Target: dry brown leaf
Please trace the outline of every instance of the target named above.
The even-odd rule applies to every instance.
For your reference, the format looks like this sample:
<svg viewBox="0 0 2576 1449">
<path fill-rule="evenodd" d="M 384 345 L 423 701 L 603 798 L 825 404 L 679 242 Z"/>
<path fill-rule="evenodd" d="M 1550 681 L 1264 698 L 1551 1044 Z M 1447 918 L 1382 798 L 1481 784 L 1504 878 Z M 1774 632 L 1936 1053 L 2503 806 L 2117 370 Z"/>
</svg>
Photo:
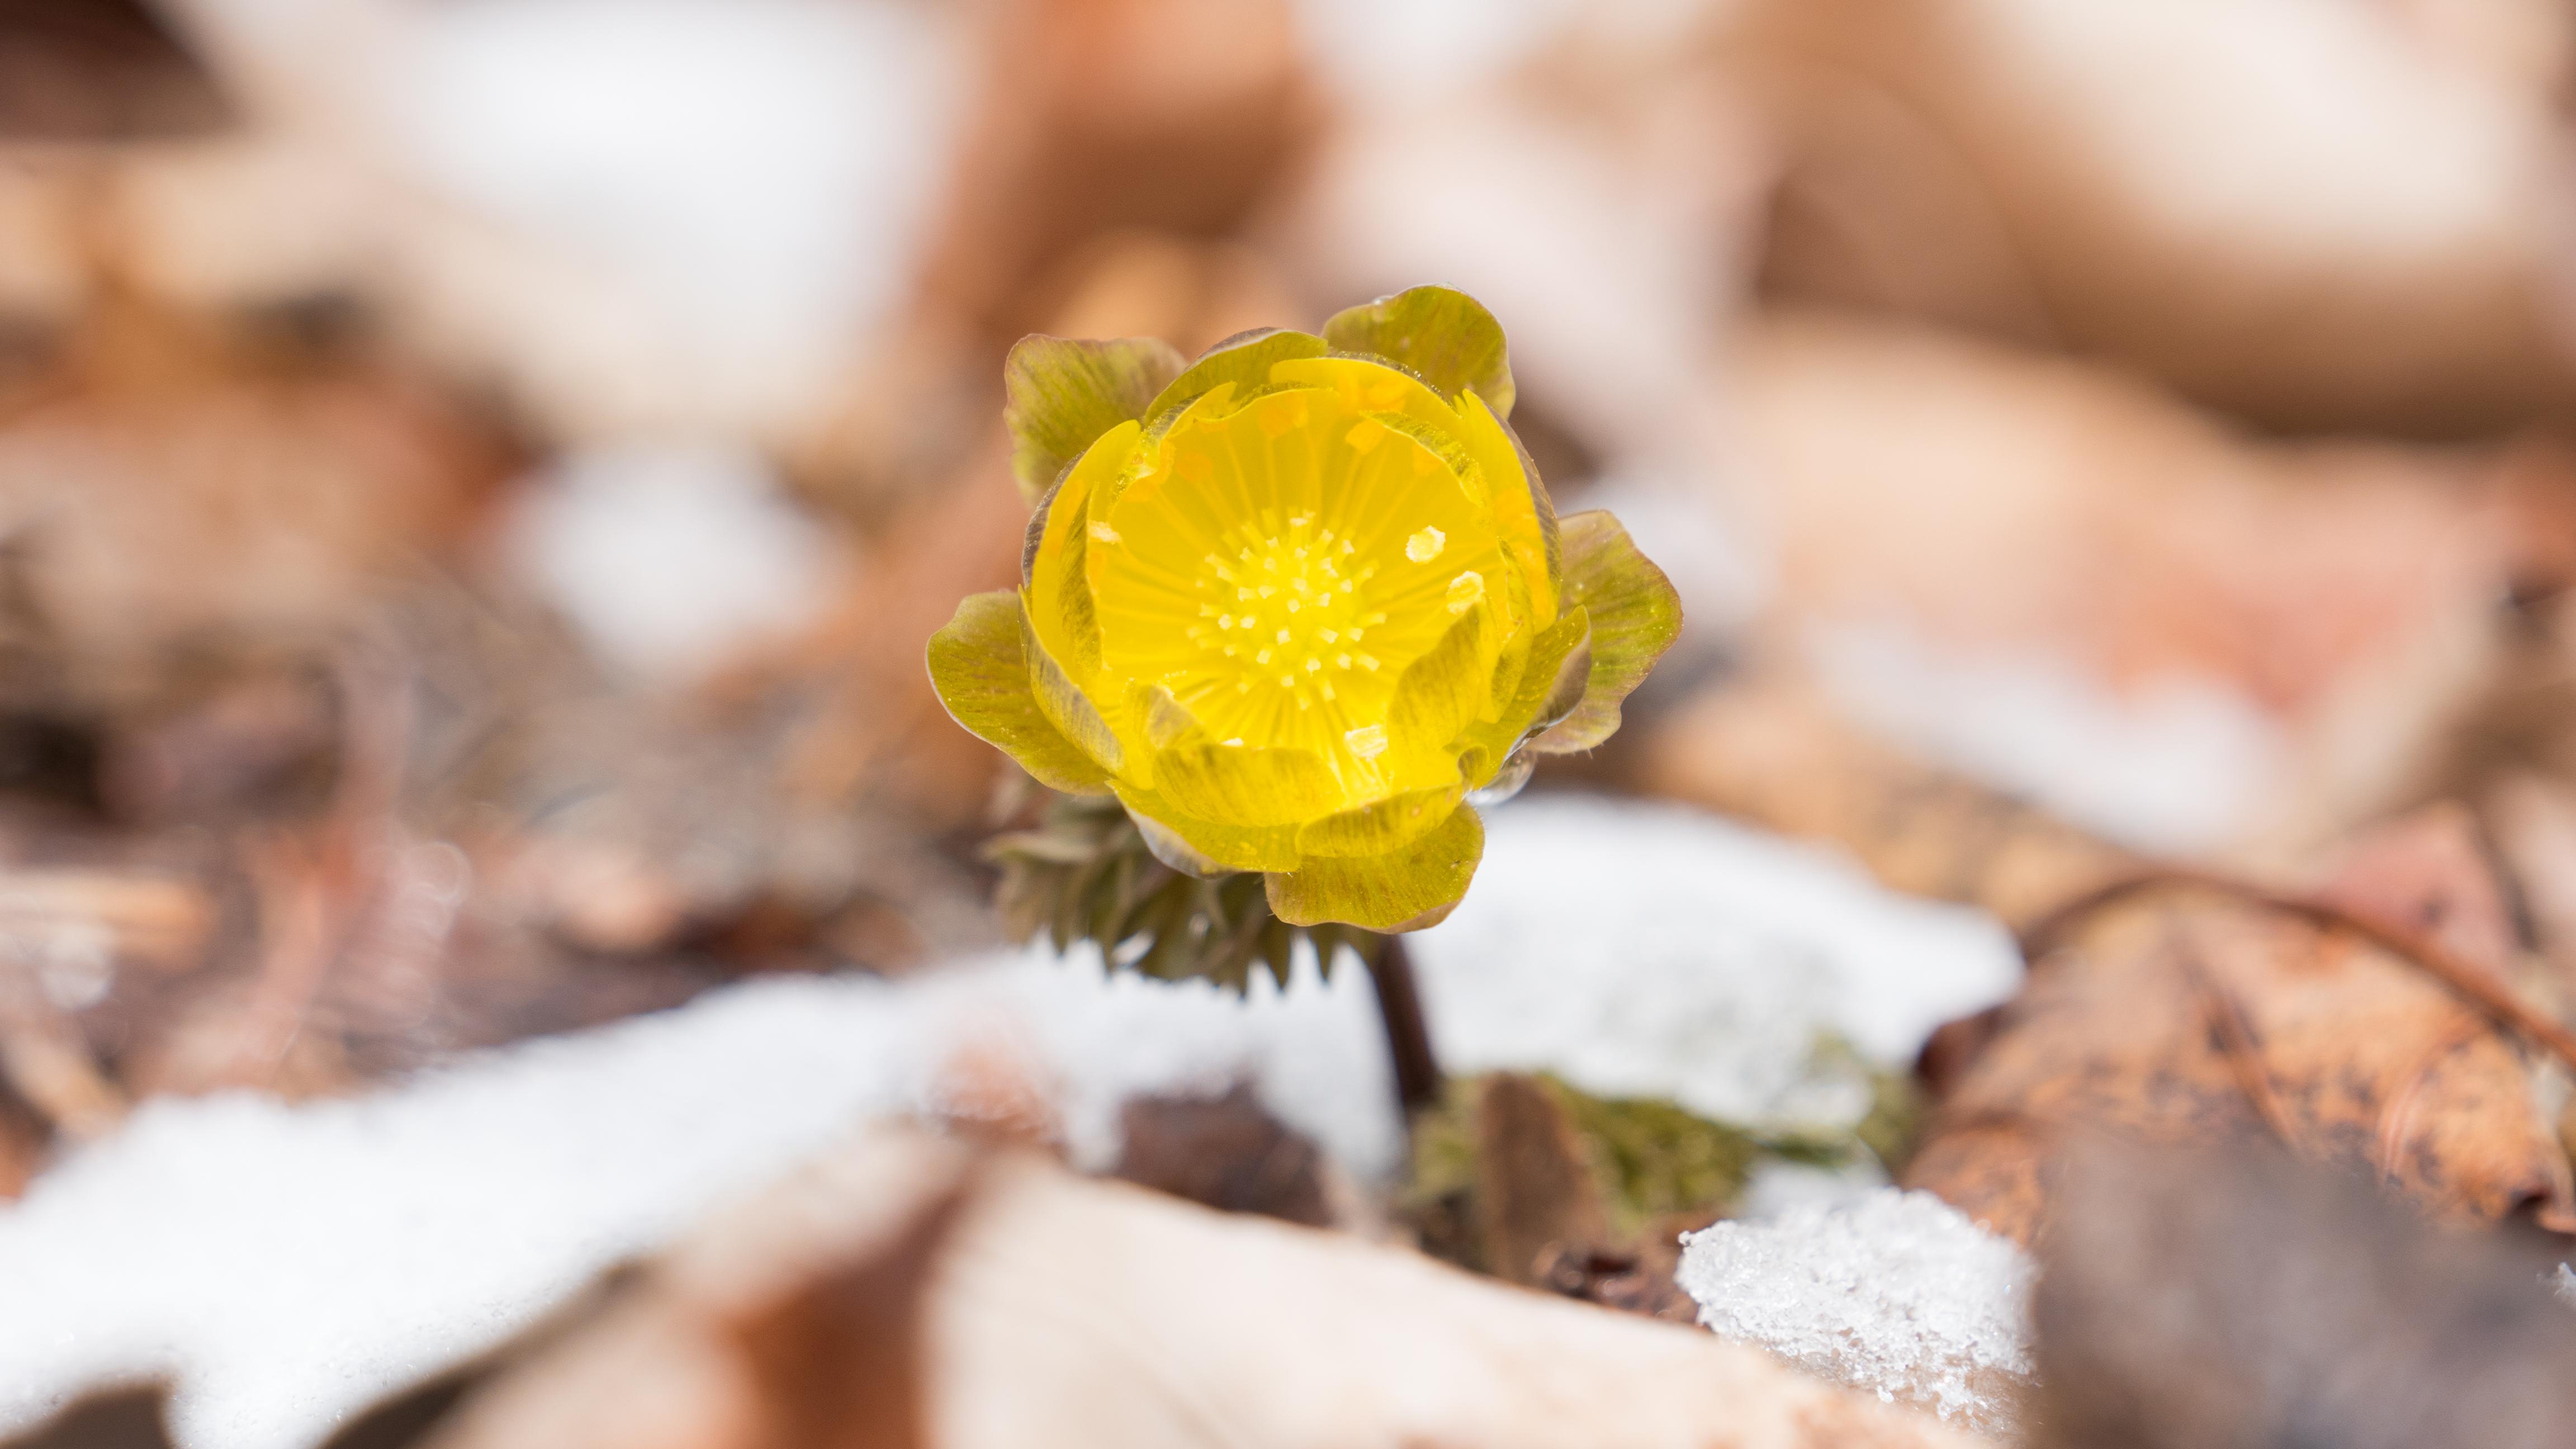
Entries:
<svg viewBox="0 0 2576 1449">
<path fill-rule="evenodd" d="M 977 118 L 962 153 L 921 294 L 935 308 L 1003 341 L 1051 322 L 1062 310 L 1062 262 L 1097 234 L 1139 226 L 1205 238 L 1238 225 L 1304 143 L 1316 117 L 1291 6 L 1268 0 L 1213 11 L 1177 0 L 1014 0 L 992 16 Z"/>
<path fill-rule="evenodd" d="M 144 695 L 167 682 L 176 657 L 312 658 L 346 635 L 351 621 L 460 541 L 477 508 L 514 460 L 500 432 L 410 371 L 363 358 L 275 359 L 203 322 L 111 288 L 83 319 L 44 396 L 0 425 L 0 539 L 11 547 L 1 566 L 22 607 L 0 613 L 0 651 L 19 649 L 48 668 L 13 671 L 13 697 L 48 679 L 91 699 L 111 690 Z"/>
<path fill-rule="evenodd" d="M 469 1401 L 436 1442 L 437 1449 L 762 1448 L 779 1443 L 780 1409 L 916 1354 L 928 1443 L 956 1449 L 1045 1444 L 1065 1449 L 1405 1449 L 1704 1445 L 1729 1449 L 1966 1449 L 1981 1441 L 1794 1374 L 1756 1352 L 1702 1334 L 1483 1282 L 1400 1250 L 1252 1218 L 1223 1215 L 1127 1186 L 1086 1181 L 1031 1158 L 981 1159 L 953 1142 L 882 1132 L 837 1153 L 695 1235 L 588 1329 Z M 812 1332 L 814 1295 L 908 1253 L 931 1266 L 920 1315 L 855 1335 Z M 847 1397 L 803 1424 L 801 1444 L 904 1443 L 852 1437 Z M 745 1323 L 775 1324 L 795 1345 L 758 1363 L 743 1349 Z M 963 1199 L 953 1226 L 930 1247 L 923 1231 L 946 1202 Z"/>
<path fill-rule="evenodd" d="M 2570 282 L 2556 154 L 2571 27 L 2563 8 L 2527 0 L 2353 5 L 2311 0 L 2263 6 L 2069 6 L 2057 0 L 1770 0 L 1746 7 L 1732 50 L 1766 101 L 1784 161 L 1765 265 L 1774 292 L 1871 306 L 2118 361 L 2236 413 L 2275 425 L 2466 432 L 2562 408 L 2576 379 L 2560 317 Z"/>
<path fill-rule="evenodd" d="M 2576 796 L 2558 781 L 2527 772 L 2514 772 L 2496 781 L 2485 798 L 2485 816 L 2515 886 L 2517 903 L 2529 921 L 2560 1000 L 2576 994 Z"/>
<path fill-rule="evenodd" d="M 156 971 L 183 972 L 198 964 L 215 924 L 216 904 L 200 883 L 167 875 L 76 869 L 0 870 L 0 947 L 15 955 L 43 957 L 48 946 L 96 960 L 102 967 L 132 965 Z"/>
<path fill-rule="evenodd" d="M 1782 310 L 1746 328 L 1726 384 L 1738 496 L 1773 548 L 1777 585 L 1754 640 L 1775 659 L 1807 661 L 1857 716 L 1981 768 L 1997 769 L 1997 711 L 2015 708 L 1984 671 L 2006 667 L 2072 690 L 2078 708 L 2002 716 L 2069 743 L 2041 753 L 2021 785 L 2079 800 L 2124 799 L 2105 824 L 2142 832 L 2183 820 L 2158 843 L 2232 856 L 2295 854 L 2419 793 L 2425 757 L 2506 666 L 2509 586 L 2554 567 L 2538 519 L 2547 452 L 2252 437 L 2138 379 L 2089 363 L 1909 328 Z M 2105 795 L 2068 782 L 2080 747 L 2115 756 L 2099 722 L 2069 736 L 2069 717 L 2114 719 L 2171 745 L 2194 782 L 2155 800 L 2108 777 Z"/>
<path fill-rule="evenodd" d="M 2183 877 L 2104 895 L 2037 929 L 2032 975 L 1944 1100 L 1905 1180 L 1938 1193 L 1992 1228 L 2030 1243 L 2050 1223 L 2052 1166 L 2070 1142 L 2103 1135 L 2174 1145 L 2269 1134 L 2303 1156 L 2360 1169 L 2436 1216 L 2491 1221 L 2538 1205 L 2551 1222 L 2566 1219 L 2566 1172 L 2521 1050 L 2494 1019 L 2428 966 L 2441 947 L 2400 950 L 2361 923 L 2405 919 L 2425 896 L 2424 841 L 2445 831 L 2440 820 L 2403 826 L 2390 841 L 2356 849 L 2327 899 L 2368 901 L 2367 915 Z M 2460 917 L 2449 929 L 2482 942 L 2506 937 L 2489 881 L 2482 907 L 2471 889 L 2446 890 Z M 2472 927 L 2464 919 L 2479 908 L 2491 918 Z"/>
<path fill-rule="evenodd" d="M 1913 329 L 1783 309 L 1760 316 L 1733 355 L 1729 399 L 1757 508 L 1777 534 L 1782 614 L 1798 621 L 1903 617 L 1936 641 L 1964 649 L 2043 650 L 2122 690 L 2178 674 L 2219 681 L 2299 725 L 2440 647 L 2461 674 L 2519 546 L 2505 484 L 2525 462 L 2485 453 L 2366 442 L 2287 442 L 2251 437 L 2143 382 L 2086 362 Z M 2423 710 L 2412 696 L 2371 700 L 2394 715 Z"/>
<path fill-rule="evenodd" d="M 2102 1132 L 2169 1143 L 2269 1133 L 2316 1157 L 2362 1165 L 2437 1212 L 2492 1219 L 2533 1203 L 2562 1208 L 2564 1171 L 2519 1047 L 2497 1022 L 2520 1013 L 2508 974 L 2515 939 L 2502 894 L 2464 813 L 2441 806 L 2352 843 L 2315 899 L 2178 871 L 2166 872 L 1989 790 L 1924 767 L 1842 725 L 1818 698 L 1793 682 L 1750 680 L 1708 693 L 1657 730 L 1641 759 L 1649 788 L 1847 848 L 1892 888 L 1986 906 L 2041 949 L 2023 993 L 2002 1009 L 1937 1033 L 1924 1061 L 1940 1110 L 1906 1177 L 2026 1242 L 2046 1221 L 2046 1171 L 2070 1133 Z M 2556 1029 L 2538 1019 L 2521 1036 Z"/>
<path fill-rule="evenodd" d="M 1335 1197 L 1332 1166 L 1311 1140 L 1271 1115 L 1248 1084 L 1239 1081 L 1217 1096 L 1150 1095 L 1132 1098 L 1120 1109 L 1121 1154 L 1111 1176 L 1223 1211 L 1252 1213 L 1313 1227 L 1336 1226 Z"/>
<path fill-rule="evenodd" d="M 1555 1253 L 1569 1247 L 1583 1250 L 1609 1242 L 1607 1206 L 1569 1114 L 1537 1079 L 1514 1073 L 1495 1073 L 1485 1078 L 1476 1102 L 1477 1180 L 1475 1198 L 1482 1240 L 1482 1261 L 1495 1276 L 1527 1287 L 1547 1283 L 1550 1270 L 1562 1266 Z"/>
<path fill-rule="evenodd" d="M 2425 940 L 2480 968 L 2502 983 L 2511 981 L 2520 950 L 2498 865 L 2472 812 L 2455 802 L 2442 801 L 2388 822 L 2329 855 L 2319 898 L 2396 932 Z"/>
<path fill-rule="evenodd" d="M 7 1440 L 7 1449 L 170 1449 L 172 1442 L 166 1427 L 167 1386 L 155 1383 L 108 1389 L 70 1405 L 41 1426 Z"/>
<path fill-rule="evenodd" d="M 794 789 L 826 797 L 870 792 L 942 828 L 982 821 L 997 779 L 1011 774 L 1000 755 L 954 725 L 930 688 L 922 650 L 965 594 L 1014 582 L 1028 506 L 1011 479 L 999 417 L 999 350 L 988 375 L 996 394 L 961 435 L 982 440 L 952 461 L 947 475 L 877 521 L 865 560 L 825 622 L 786 656 L 746 671 L 745 688 L 784 673 L 813 680 L 826 699 L 789 753 L 784 775 Z M 1043 317 L 1043 331 L 1066 336 L 1155 335 L 1188 348 L 1254 325 L 1294 325 L 1276 278 L 1239 249 L 1138 231 L 1106 239 L 1075 257 L 1050 284 L 1054 309 Z M 843 444 L 823 440 L 805 466 L 828 474 L 864 437 Z M 838 424 L 844 432 L 876 433 L 872 402 Z"/>
<path fill-rule="evenodd" d="M 2032 924 L 2070 900 L 2137 871 L 2140 859 L 1989 788 L 1927 766 L 1849 726 L 1816 690 L 1787 676 L 1742 676 L 1700 696 L 1653 725 L 1638 751 L 1639 784 L 1650 793 L 1680 799 L 1786 834 L 1828 842 L 1856 856 L 1882 883 L 1900 892 L 1979 905 L 2016 928 Z"/>
<path fill-rule="evenodd" d="M 2237 1449 L 2304 1444 L 2356 1449 L 2529 1449 L 2563 1443 L 2576 1412 L 2576 1323 L 2544 1278 L 2557 1254 L 2515 1235 L 2438 1233 L 2359 1184 L 2287 1162 L 2277 1153 L 2100 1152 L 2071 1164 L 2063 1226 L 2045 1244 L 2032 1317 L 2043 1396 L 2034 1415 L 2038 1444 L 2057 1449 Z"/>
<path fill-rule="evenodd" d="M 0 34 L 0 73 L 9 77 L 0 104 L 0 138 L 10 142 L 88 145 L 198 139 L 239 122 L 237 111 L 166 16 L 138 0 L 97 0 L 71 8 L 20 8 Z"/>
</svg>

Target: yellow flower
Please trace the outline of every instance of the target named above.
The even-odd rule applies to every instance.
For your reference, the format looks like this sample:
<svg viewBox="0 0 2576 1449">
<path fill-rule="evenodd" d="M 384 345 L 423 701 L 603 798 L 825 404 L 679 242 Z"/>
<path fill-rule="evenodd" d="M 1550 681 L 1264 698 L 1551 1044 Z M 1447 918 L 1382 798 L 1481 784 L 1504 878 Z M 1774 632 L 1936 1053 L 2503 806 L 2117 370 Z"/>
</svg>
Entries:
<svg viewBox="0 0 2576 1449">
<path fill-rule="evenodd" d="M 1680 630 L 1672 587 L 1606 513 L 1558 517 L 1506 420 L 1514 399 L 1502 331 L 1482 306 L 1458 292 L 1424 286 L 1334 316 L 1320 336 L 1271 330 L 1234 337 L 1188 365 L 1162 342 L 1024 339 L 1006 369 L 1017 475 L 1038 501 L 1024 547 L 1021 588 L 969 597 L 928 648 L 932 679 L 953 716 L 1057 790 L 1118 797 L 1160 859 L 1193 873 L 1264 871 L 1272 910 L 1289 923 L 1408 931 L 1438 921 L 1462 896 L 1483 847 L 1473 801 L 1510 793 L 1528 776 L 1531 753 L 1591 749 L 1618 728 L 1620 703 Z"/>
</svg>

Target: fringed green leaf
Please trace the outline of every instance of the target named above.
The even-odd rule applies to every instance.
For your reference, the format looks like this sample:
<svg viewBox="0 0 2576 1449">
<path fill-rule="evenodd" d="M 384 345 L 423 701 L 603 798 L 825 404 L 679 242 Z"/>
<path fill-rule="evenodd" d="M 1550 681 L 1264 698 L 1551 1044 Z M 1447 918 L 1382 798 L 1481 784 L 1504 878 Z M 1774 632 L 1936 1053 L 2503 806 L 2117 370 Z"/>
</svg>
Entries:
<svg viewBox="0 0 2576 1449">
<path fill-rule="evenodd" d="M 1025 653 L 1025 619 L 1017 593 L 1006 590 L 972 595 L 963 600 L 951 621 L 932 636 L 926 653 L 934 687 L 949 712 L 964 728 L 1006 752 L 1043 785 L 1068 793 L 1098 795 L 1109 791 L 1108 773 L 1053 725 L 1038 703 Z"/>
<path fill-rule="evenodd" d="M 1216 344 L 1194 361 L 1156 395 L 1143 415 L 1149 423 L 1160 423 L 1192 401 L 1224 383 L 1234 383 L 1237 396 L 1246 396 L 1269 385 L 1272 366 L 1281 361 L 1322 356 L 1328 349 L 1323 339 L 1302 332 L 1264 328 L 1236 334 Z"/>
<path fill-rule="evenodd" d="M 1471 389 L 1507 418 L 1516 399 L 1503 330 L 1487 308 L 1462 292 L 1439 286 L 1420 286 L 1338 313 L 1325 325 L 1324 338 L 1337 350 L 1378 355 L 1408 368 L 1449 398 Z"/>
<path fill-rule="evenodd" d="M 1005 420 L 1013 440 L 1013 471 L 1025 495 L 1034 502 L 1100 436 L 1121 423 L 1143 418 L 1157 395 L 1183 370 L 1182 358 L 1168 344 L 1153 338 L 1079 341 L 1032 334 L 1013 346 L 1005 365 Z"/>
<path fill-rule="evenodd" d="M 1583 607 L 1590 617 L 1590 668 L 1584 693 L 1570 714 L 1533 742 L 1538 751 L 1560 753 L 1592 749 L 1609 738 L 1620 727 L 1621 704 L 1678 636 L 1683 621 L 1678 598 L 1664 573 L 1636 549 L 1618 521 L 1606 512 L 1591 511 L 1566 516 L 1561 522 L 1568 607 Z"/>
</svg>

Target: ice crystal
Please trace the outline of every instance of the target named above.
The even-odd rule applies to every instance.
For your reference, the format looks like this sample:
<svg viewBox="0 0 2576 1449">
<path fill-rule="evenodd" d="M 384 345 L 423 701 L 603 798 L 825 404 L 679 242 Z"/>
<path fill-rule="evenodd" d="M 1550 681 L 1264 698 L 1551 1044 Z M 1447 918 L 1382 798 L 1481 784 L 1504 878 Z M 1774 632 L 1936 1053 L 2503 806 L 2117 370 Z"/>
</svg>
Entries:
<svg viewBox="0 0 2576 1449">
<path fill-rule="evenodd" d="M 1932 1194 L 1884 1189 L 1849 1204 L 1795 1207 L 1768 1223 L 1723 1222 L 1686 1237 L 1677 1280 L 1700 1306 L 1700 1322 L 1724 1338 L 1762 1347 L 1799 1369 L 2003 1438 L 2014 1426 L 2017 1397 L 2031 1370 L 2026 1319 L 2034 1265 L 2017 1246 L 1986 1231 Z"/>
</svg>

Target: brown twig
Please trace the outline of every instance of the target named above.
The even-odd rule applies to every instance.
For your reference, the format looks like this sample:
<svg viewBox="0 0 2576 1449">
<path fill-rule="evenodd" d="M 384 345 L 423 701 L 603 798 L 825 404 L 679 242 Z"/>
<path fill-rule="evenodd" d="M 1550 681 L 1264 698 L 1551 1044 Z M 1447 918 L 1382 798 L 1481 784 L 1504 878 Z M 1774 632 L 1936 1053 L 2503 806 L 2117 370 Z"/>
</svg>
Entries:
<svg viewBox="0 0 2576 1449">
<path fill-rule="evenodd" d="M 2033 924 L 2021 937 L 2026 959 L 2036 962 L 2082 919 L 2109 905 L 2146 890 L 2177 886 L 2225 893 L 2300 917 L 2321 929 L 2356 935 L 2422 970 L 2495 1023 L 2524 1037 L 2576 1071 L 2576 1033 L 2528 1005 L 2485 969 L 2425 937 L 2334 903 L 2279 891 L 2209 871 L 2169 865 L 2116 879 L 2063 905 Z"/>
</svg>

